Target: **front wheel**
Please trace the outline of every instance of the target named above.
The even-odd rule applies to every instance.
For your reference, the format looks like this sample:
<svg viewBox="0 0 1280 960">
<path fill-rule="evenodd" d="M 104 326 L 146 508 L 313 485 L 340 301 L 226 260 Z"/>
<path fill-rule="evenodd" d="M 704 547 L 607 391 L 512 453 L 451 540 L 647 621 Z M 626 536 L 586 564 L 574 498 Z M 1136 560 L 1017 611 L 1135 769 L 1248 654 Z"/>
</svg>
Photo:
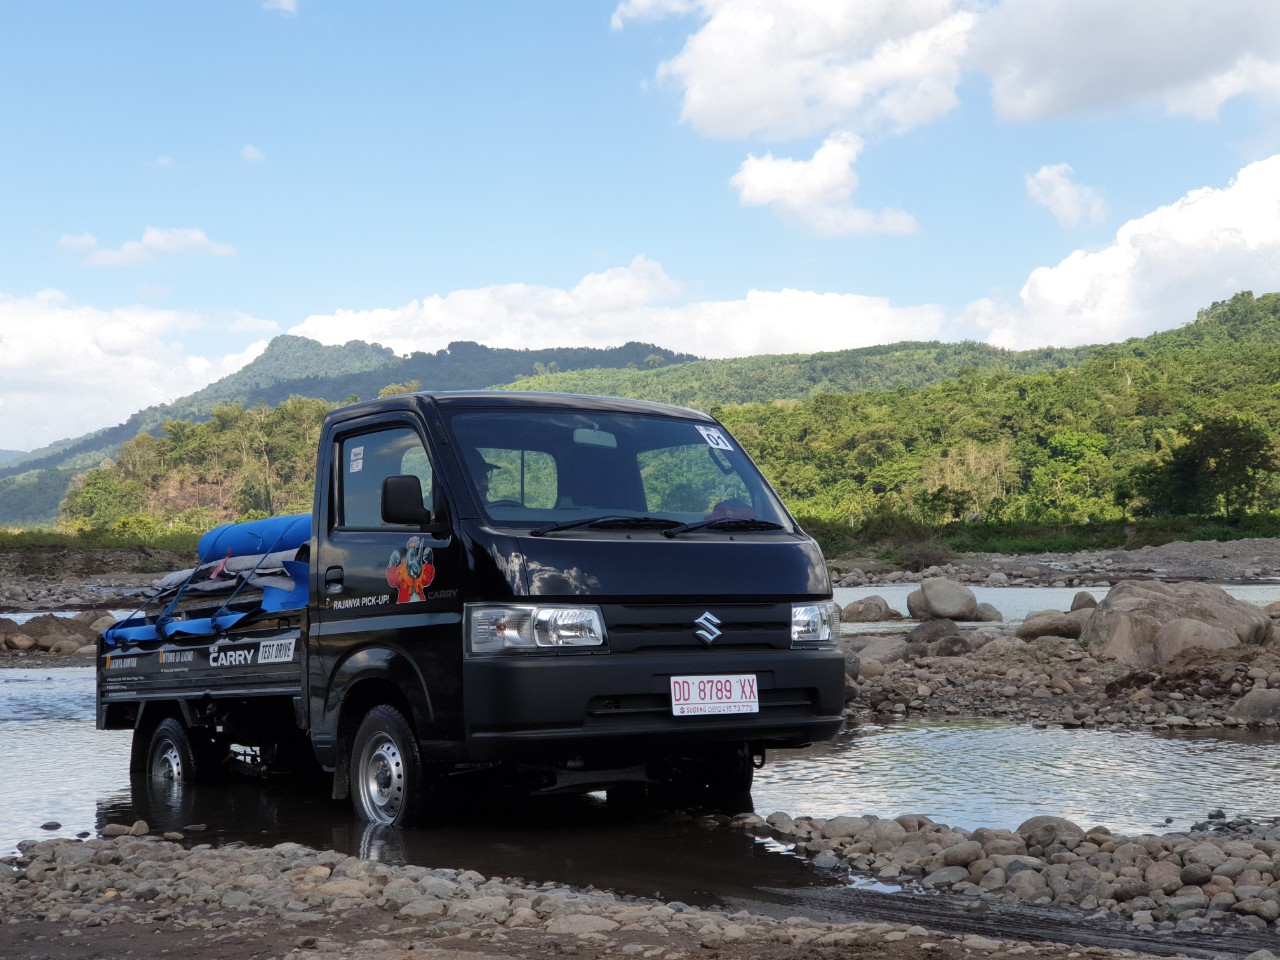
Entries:
<svg viewBox="0 0 1280 960">
<path fill-rule="evenodd" d="M 426 778 L 416 739 L 405 716 L 394 707 L 384 704 L 373 707 L 362 720 L 354 738 L 351 758 L 352 800 L 356 816 L 371 823 L 408 827 L 418 821 L 424 809 L 427 789 Z"/>
</svg>

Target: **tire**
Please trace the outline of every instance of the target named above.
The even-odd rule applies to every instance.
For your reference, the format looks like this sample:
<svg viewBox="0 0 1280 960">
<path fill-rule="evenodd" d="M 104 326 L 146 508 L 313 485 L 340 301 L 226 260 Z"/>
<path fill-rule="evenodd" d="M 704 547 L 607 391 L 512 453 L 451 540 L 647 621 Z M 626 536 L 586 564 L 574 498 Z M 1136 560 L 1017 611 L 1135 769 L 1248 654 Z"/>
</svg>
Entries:
<svg viewBox="0 0 1280 960">
<path fill-rule="evenodd" d="M 350 765 L 351 797 L 356 817 L 371 823 L 401 827 L 414 825 L 420 820 L 426 805 L 427 779 L 415 736 L 405 716 L 393 706 L 383 704 L 371 708 L 361 722 L 354 737 Z"/>
<path fill-rule="evenodd" d="M 753 808 L 750 792 L 755 768 L 750 745 L 744 742 L 721 744 L 705 748 L 680 760 L 675 778 L 668 786 L 668 799 L 673 805 L 701 810 L 711 809 L 728 814 L 750 812 Z"/>
<path fill-rule="evenodd" d="M 730 814 L 753 811 L 750 791 L 753 783 L 755 767 L 750 746 L 746 743 L 726 744 L 712 753 L 707 765 L 707 776 L 705 798 L 709 805 Z"/>
<path fill-rule="evenodd" d="M 146 777 L 154 783 L 173 785 L 196 782 L 206 773 L 202 762 L 205 758 L 204 752 L 196 748 L 186 728 L 176 718 L 165 718 L 154 729 L 150 738 L 145 769 Z"/>
</svg>

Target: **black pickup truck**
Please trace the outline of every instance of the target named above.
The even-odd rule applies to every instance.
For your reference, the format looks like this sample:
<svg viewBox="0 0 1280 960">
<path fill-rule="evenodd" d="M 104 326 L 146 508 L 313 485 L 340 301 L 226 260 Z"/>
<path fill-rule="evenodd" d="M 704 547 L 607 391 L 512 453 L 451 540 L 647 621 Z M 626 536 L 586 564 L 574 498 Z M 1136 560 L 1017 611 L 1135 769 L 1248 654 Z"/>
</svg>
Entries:
<svg viewBox="0 0 1280 960">
<path fill-rule="evenodd" d="M 819 548 L 795 522 L 737 442 L 713 417 L 686 409 L 628 400 L 532 393 L 469 392 L 400 395 L 338 408 L 323 423 L 312 514 L 220 526 L 201 538 L 198 565 L 161 583 L 147 606 L 105 632 L 98 643 L 97 726 L 134 731 L 131 767 L 141 776 L 186 782 L 232 765 L 276 769 L 305 761 L 331 774 L 334 798 L 350 797 L 359 818 L 404 825 L 420 817 L 446 777 L 479 771 L 507 776 L 534 791 L 632 790 L 662 783 L 724 799 L 746 792 L 767 748 L 799 746 L 832 737 L 841 724 L 846 663 L 837 647 L 838 613 Z"/>
</svg>

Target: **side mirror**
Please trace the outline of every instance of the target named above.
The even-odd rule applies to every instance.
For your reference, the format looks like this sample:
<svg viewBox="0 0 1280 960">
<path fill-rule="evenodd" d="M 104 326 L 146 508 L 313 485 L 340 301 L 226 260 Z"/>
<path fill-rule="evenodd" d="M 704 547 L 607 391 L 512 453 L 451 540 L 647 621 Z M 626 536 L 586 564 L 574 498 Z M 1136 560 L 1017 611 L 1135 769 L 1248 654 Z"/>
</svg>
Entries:
<svg viewBox="0 0 1280 960">
<path fill-rule="evenodd" d="M 384 478 L 382 485 L 381 502 L 381 515 L 384 523 L 399 525 L 424 526 L 429 525 L 433 518 L 431 510 L 424 506 L 420 478 L 412 475 L 394 475 Z"/>
</svg>

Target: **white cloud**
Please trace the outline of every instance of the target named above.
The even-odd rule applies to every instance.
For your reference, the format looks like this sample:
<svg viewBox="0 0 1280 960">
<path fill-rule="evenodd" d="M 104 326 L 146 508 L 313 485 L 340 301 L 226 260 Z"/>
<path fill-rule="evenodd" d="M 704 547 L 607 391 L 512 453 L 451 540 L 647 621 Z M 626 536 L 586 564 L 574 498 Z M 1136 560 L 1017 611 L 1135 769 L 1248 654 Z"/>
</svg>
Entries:
<svg viewBox="0 0 1280 960">
<path fill-rule="evenodd" d="M 236 332 L 265 334 L 272 335 L 279 333 L 279 325 L 274 321 L 256 317 L 239 311 L 235 311 L 229 328 Z"/>
<path fill-rule="evenodd" d="M 881 298 L 791 290 L 751 291 L 741 300 L 673 302 L 685 292 L 656 262 L 639 256 L 630 265 L 587 276 L 570 290 L 513 283 L 416 300 L 401 307 L 338 312 L 311 316 L 287 332 L 333 345 L 357 339 L 380 343 L 399 353 L 439 350 L 454 340 L 474 340 L 494 347 L 611 346 L 634 338 L 672 349 L 713 357 L 844 348 L 880 343 L 887 328 L 900 338 L 925 338 L 940 335 L 944 311 L 934 307 L 895 309 Z"/>
<path fill-rule="evenodd" d="M 1024 178 L 1029 199 L 1046 207 L 1063 226 L 1073 227 L 1085 220 L 1100 224 L 1106 217 L 1107 212 L 1105 202 L 1096 190 L 1074 182 L 1071 177 L 1074 169 L 1066 163 L 1049 166 L 1043 166 L 1034 174 L 1029 174 Z"/>
<path fill-rule="evenodd" d="M 960 66 L 974 14 L 953 10 L 950 0 L 704 0 L 696 3 L 706 21 L 677 55 L 659 66 L 658 77 L 678 82 L 685 90 L 681 118 L 706 135 L 736 137 L 756 134 L 771 139 L 789 139 L 823 133 L 837 127 L 858 131 L 907 129 L 940 117 L 956 107 Z M 621 5 L 614 15 L 615 25 L 628 15 L 652 18 L 688 10 L 689 4 L 651 3 Z"/>
<path fill-rule="evenodd" d="M 262 8 L 266 10 L 273 10 L 292 15 L 297 13 L 297 0 L 263 0 Z"/>
<path fill-rule="evenodd" d="M 140 409 L 189 394 L 253 359 L 246 353 L 212 359 L 187 355 L 174 337 L 200 325 L 200 319 L 190 314 L 141 306 L 105 310 L 72 304 L 60 291 L 47 290 L 27 299 L 0 295 L 0 448 L 29 449 L 121 422 Z"/>
<path fill-rule="evenodd" d="M 126 241 L 120 248 L 96 250 L 88 256 L 84 262 L 96 265 L 120 266 L 137 265 L 152 262 L 155 255 L 190 254 L 221 257 L 235 255 L 232 245 L 211 241 L 202 230 L 195 228 L 159 228 L 148 226 L 144 230 L 141 240 Z"/>
<path fill-rule="evenodd" d="M 986 302 L 971 306 L 971 318 L 990 331 L 990 343 L 1016 348 L 1115 341 L 1181 325 L 1193 310 L 1247 288 L 1266 293 L 1275 289 L 1280 278 L 1280 154 L 1246 166 L 1226 188 L 1202 188 L 1123 225 L 1109 245 L 1096 251 L 1078 250 L 1054 266 L 1033 270 L 1021 292 L 1021 306 L 1005 310 Z"/>
<path fill-rule="evenodd" d="M 241 156 L 247 162 L 253 163 L 262 162 L 264 159 L 264 155 L 260 149 L 251 144 L 246 144 L 241 149 Z"/>
<path fill-rule="evenodd" d="M 90 233 L 86 232 L 78 235 L 63 234 L 58 241 L 58 247 L 62 249 L 81 251 L 96 249 L 99 241 Z"/>
<path fill-rule="evenodd" d="M 1079 111 L 1095 112 L 1153 103 L 1173 112 L 1205 118 L 1214 116 L 1222 104 L 1233 95 L 1252 94 L 1275 100 L 1280 91 L 1280 5 L 1254 0 L 1037 0 L 1032 2 L 1004 1 L 984 12 L 973 29 L 970 65 L 992 77 L 992 96 L 1002 117 L 1026 120 Z"/>
<path fill-rule="evenodd" d="M 1280 4 L 1244 0 L 920 0 L 624 0 L 613 11 L 612 26 L 693 14 L 698 22 L 677 54 L 657 66 L 657 77 L 678 87 L 682 96 L 681 119 L 706 136 L 781 141 L 852 134 L 869 138 L 894 134 L 937 121 L 959 106 L 958 87 L 966 71 L 989 76 L 996 111 L 1005 119 L 1030 120 L 1071 113 L 1155 107 L 1210 119 L 1230 97 L 1249 95 L 1280 104 Z M 781 215 L 801 220 L 830 235 L 907 226 L 899 214 L 885 222 L 847 205 L 847 198 L 835 191 L 800 211 L 783 196 L 766 202 Z M 798 178 L 768 155 L 747 157 L 733 183 L 742 191 L 744 179 L 758 181 L 763 190 L 781 175 Z M 1096 204 L 1082 195 L 1081 218 L 1095 216 Z"/>
<path fill-rule="evenodd" d="M 176 162 L 170 157 L 163 155 L 159 155 L 152 161 L 152 165 L 158 169 L 165 170 L 172 169 Z"/>
<path fill-rule="evenodd" d="M 611 27 L 616 30 L 622 28 L 626 20 L 655 20 L 674 15 L 684 15 L 696 11 L 698 6 L 695 0 L 624 0 L 615 10 L 611 19 Z"/>
<path fill-rule="evenodd" d="M 918 228 L 915 219 L 903 211 L 890 210 L 877 213 L 856 207 L 850 202 L 859 180 L 852 167 L 863 146 L 863 141 L 853 134 L 846 133 L 830 136 L 808 161 L 749 155 L 730 182 L 739 192 L 740 201 L 746 206 L 769 206 L 775 208 L 783 218 L 806 226 L 823 236 L 881 233 L 912 233 Z"/>
</svg>

